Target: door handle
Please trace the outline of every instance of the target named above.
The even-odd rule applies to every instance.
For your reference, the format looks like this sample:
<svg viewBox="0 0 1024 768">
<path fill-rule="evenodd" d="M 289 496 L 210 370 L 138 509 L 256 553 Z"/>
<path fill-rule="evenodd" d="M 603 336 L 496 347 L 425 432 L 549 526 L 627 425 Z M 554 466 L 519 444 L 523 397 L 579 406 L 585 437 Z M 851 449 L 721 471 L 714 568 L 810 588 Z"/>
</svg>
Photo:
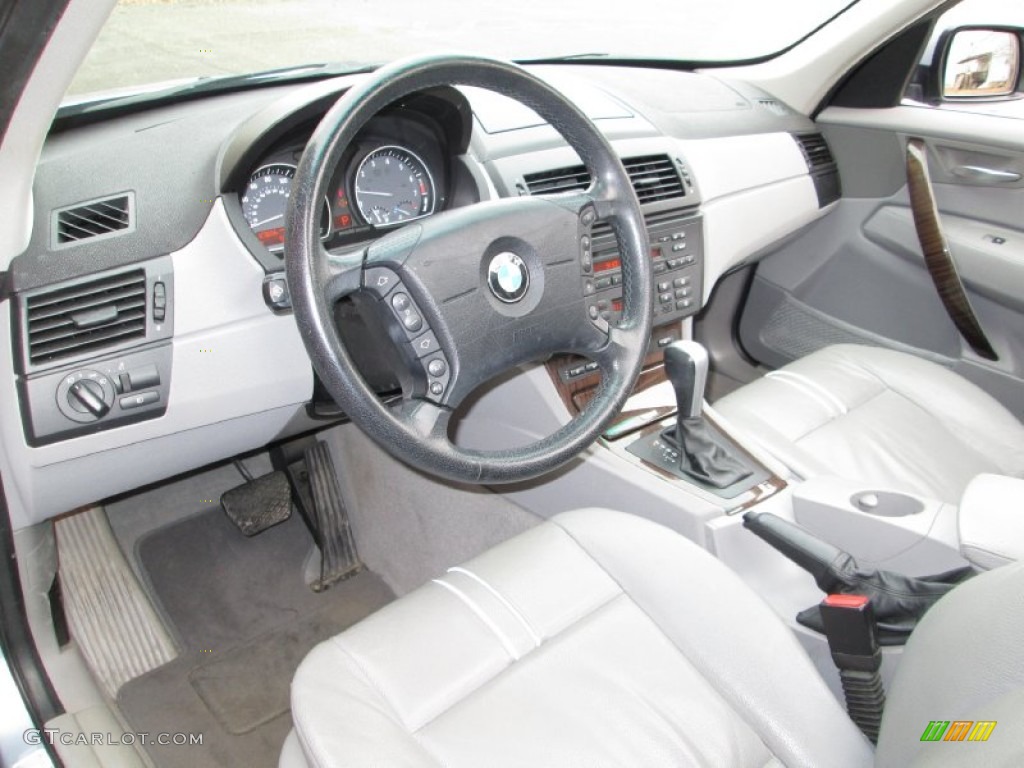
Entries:
<svg viewBox="0 0 1024 768">
<path fill-rule="evenodd" d="M 1018 172 L 993 169 L 974 165 L 961 165 L 954 168 L 954 174 L 959 177 L 979 181 L 997 183 L 1012 183 L 1022 180 L 1022 175 Z"/>
</svg>

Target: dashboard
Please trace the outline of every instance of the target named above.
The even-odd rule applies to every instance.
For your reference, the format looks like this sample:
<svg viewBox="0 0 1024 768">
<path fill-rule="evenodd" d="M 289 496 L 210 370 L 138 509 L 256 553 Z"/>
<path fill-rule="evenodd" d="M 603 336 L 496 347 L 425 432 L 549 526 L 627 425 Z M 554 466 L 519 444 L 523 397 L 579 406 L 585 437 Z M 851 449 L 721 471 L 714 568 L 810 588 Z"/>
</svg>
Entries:
<svg viewBox="0 0 1024 768">
<path fill-rule="evenodd" d="M 11 263 L 12 311 L 0 314 L 0 336 L 7 340 L 0 434 L 13 465 L 4 472 L 16 527 L 252 449 L 338 417 L 319 388 L 291 314 L 283 271 L 284 213 L 299 158 L 308 138 L 331 104 L 361 76 L 350 76 L 307 85 L 275 86 L 180 103 L 52 133 L 37 171 L 31 246 Z M 618 152 L 635 187 L 647 224 L 656 283 L 652 351 L 704 305 L 718 278 L 822 216 L 839 194 L 834 164 L 819 162 L 815 149 L 822 141 L 812 122 L 747 84 L 684 72 L 575 65 L 534 68 L 591 116 Z M 589 174 L 558 134 L 528 109 L 496 93 L 444 86 L 410 96 L 378 113 L 343 152 L 326 188 L 320 225 L 324 247 L 335 253 L 356 249 L 414 220 L 499 197 L 556 194 L 589 186 Z M 335 320 L 366 379 L 382 396 L 400 391 L 391 345 L 380 323 L 342 301 Z M 591 313 L 615 324 L 621 295 L 621 268 L 613 233 L 597 228 L 580 287 Z M 567 363 L 558 374 L 565 380 L 592 374 L 585 364 Z"/>
</svg>

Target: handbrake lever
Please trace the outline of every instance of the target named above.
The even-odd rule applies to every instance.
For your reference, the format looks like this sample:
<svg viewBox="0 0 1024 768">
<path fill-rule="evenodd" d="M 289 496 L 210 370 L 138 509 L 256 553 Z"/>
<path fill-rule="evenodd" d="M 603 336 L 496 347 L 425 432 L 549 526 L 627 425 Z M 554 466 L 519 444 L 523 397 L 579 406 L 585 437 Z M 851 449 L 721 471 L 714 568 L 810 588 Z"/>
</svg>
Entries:
<svg viewBox="0 0 1024 768">
<path fill-rule="evenodd" d="M 835 571 L 852 561 L 851 555 L 813 535 L 801 527 L 770 513 L 757 513 L 749 510 L 743 517 L 744 526 L 812 575 L 819 589 L 826 593 L 834 592 L 841 583 Z"/>
<path fill-rule="evenodd" d="M 976 574 L 970 566 L 924 577 L 908 576 L 887 570 L 860 567 L 852 555 L 824 541 L 802 528 L 773 514 L 749 511 L 743 515 L 743 525 L 813 576 L 818 587 L 827 594 L 863 595 L 869 598 L 873 606 L 881 645 L 902 644 L 927 610 L 945 594 L 961 582 Z M 797 622 L 822 633 L 824 629 L 819 606 L 815 605 L 797 615 Z"/>
</svg>

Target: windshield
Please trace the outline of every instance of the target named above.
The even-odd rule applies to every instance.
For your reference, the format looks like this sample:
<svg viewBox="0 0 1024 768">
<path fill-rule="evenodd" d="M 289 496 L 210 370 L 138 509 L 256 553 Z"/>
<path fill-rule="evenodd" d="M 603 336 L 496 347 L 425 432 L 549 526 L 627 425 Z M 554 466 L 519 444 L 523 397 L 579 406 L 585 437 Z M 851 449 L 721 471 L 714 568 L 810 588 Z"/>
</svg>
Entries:
<svg viewBox="0 0 1024 768">
<path fill-rule="evenodd" d="M 600 0 L 349 0 L 119 0 L 68 92 L 71 96 L 202 76 L 235 75 L 306 64 L 344 62 L 371 64 L 426 52 L 470 52 L 511 59 L 598 54 L 613 56 L 714 62 L 750 59 L 769 55 L 788 47 L 852 4 L 850 0 L 629 0 L 623 3 Z"/>
</svg>

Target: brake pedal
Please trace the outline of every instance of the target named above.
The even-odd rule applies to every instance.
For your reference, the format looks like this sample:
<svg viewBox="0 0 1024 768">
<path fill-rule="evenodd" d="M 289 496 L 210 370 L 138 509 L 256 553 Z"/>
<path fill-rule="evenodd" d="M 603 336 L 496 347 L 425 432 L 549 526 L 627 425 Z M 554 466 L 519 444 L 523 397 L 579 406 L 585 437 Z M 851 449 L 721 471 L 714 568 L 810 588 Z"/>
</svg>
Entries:
<svg viewBox="0 0 1024 768">
<path fill-rule="evenodd" d="M 291 489 L 287 475 L 281 471 L 276 471 L 269 474 L 250 480 L 222 494 L 221 505 L 228 517 L 245 536 L 253 536 L 288 519 L 292 510 L 292 502 Z"/>
</svg>

